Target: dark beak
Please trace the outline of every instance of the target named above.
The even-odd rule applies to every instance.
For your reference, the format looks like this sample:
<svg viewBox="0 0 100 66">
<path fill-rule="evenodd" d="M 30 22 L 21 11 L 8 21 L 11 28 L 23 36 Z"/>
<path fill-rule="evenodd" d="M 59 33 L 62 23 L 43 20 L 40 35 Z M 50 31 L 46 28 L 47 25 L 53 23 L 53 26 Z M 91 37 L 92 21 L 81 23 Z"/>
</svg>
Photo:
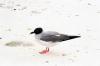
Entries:
<svg viewBox="0 0 100 66">
<path fill-rule="evenodd" d="M 35 33 L 33 32 L 29 33 L 31 34 Z"/>
<path fill-rule="evenodd" d="M 69 40 L 72 39 L 82 37 L 80 36 L 69 36 Z"/>
</svg>

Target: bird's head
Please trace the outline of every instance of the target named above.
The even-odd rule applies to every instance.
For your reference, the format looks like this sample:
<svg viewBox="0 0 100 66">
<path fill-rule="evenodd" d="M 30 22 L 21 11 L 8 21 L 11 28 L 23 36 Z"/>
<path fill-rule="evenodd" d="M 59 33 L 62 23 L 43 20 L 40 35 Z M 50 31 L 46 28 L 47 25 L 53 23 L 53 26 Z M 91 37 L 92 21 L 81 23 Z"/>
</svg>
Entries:
<svg viewBox="0 0 100 66">
<path fill-rule="evenodd" d="M 43 29 L 41 27 L 35 28 L 35 30 L 29 34 L 34 34 L 32 33 L 36 34 L 39 34 L 43 32 Z"/>
</svg>

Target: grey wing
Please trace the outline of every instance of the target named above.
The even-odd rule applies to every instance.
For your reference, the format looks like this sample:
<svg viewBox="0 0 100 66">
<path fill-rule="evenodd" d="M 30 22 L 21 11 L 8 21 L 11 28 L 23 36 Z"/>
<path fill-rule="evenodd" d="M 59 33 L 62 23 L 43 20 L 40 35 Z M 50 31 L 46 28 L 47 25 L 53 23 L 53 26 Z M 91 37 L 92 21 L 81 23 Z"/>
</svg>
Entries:
<svg viewBox="0 0 100 66">
<path fill-rule="evenodd" d="M 44 36 L 51 35 L 59 35 L 59 33 L 58 32 L 48 31 L 41 34 Z"/>
<path fill-rule="evenodd" d="M 58 35 L 46 35 L 41 37 L 40 40 L 53 42 L 59 42 L 64 41 L 70 38 L 66 35 L 60 34 L 56 34 Z"/>
</svg>

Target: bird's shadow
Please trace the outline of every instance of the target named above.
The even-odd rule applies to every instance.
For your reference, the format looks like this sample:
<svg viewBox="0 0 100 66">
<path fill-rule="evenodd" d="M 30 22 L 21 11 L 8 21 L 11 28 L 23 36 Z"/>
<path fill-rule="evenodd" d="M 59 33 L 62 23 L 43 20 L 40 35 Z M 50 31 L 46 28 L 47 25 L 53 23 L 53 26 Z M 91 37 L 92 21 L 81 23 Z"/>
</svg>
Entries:
<svg viewBox="0 0 100 66">
<path fill-rule="evenodd" d="M 33 44 L 28 42 L 20 41 L 10 41 L 6 43 L 5 46 L 13 47 L 17 47 L 21 46 L 25 47 L 29 47 L 33 46 Z"/>
</svg>

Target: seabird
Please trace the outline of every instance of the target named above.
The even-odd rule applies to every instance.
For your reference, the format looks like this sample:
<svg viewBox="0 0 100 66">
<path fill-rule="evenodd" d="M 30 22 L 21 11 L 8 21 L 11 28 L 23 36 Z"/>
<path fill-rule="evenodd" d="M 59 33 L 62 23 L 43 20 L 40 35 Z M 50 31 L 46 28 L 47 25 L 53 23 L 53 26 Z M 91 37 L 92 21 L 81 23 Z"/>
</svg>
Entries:
<svg viewBox="0 0 100 66">
<path fill-rule="evenodd" d="M 38 53 L 43 54 L 45 54 L 49 52 L 49 48 L 53 46 L 57 45 L 57 42 L 60 42 L 73 39 L 75 38 L 79 38 L 81 36 L 69 35 L 61 34 L 57 32 L 51 31 L 46 31 L 45 33 L 41 27 L 37 27 L 39 28 L 35 28 L 35 30 L 29 33 L 31 34 L 35 34 L 35 38 L 40 42 L 42 43 L 40 44 L 46 46 L 46 49 Z"/>
</svg>

